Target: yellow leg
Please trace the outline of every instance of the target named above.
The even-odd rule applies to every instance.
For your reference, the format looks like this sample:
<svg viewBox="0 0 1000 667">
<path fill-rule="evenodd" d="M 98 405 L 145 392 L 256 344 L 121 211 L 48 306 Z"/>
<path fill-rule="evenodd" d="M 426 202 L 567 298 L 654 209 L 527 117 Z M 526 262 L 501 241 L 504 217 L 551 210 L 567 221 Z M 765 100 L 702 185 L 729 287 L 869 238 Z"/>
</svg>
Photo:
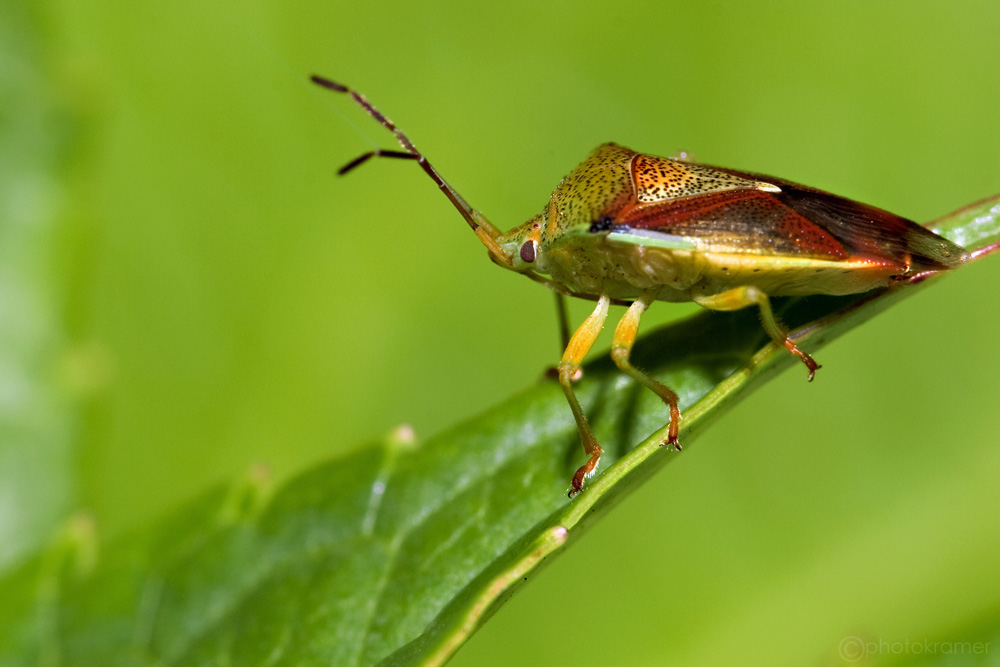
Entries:
<svg viewBox="0 0 1000 667">
<path fill-rule="evenodd" d="M 753 286 L 743 286 L 715 295 L 704 297 L 694 297 L 695 302 L 708 309 L 724 311 L 739 309 L 751 305 L 758 305 L 764 327 L 770 337 L 800 359 L 806 366 L 809 372 L 808 380 L 812 382 L 816 370 L 821 368 L 810 355 L 802 351 L 788 337 L 787 333 L 774 316 L 768 297 L 763 291 Z"/>
<path fill-rule="evenodd" d="M 606 319 L 610 300 L 607 296 L 601 296 L 593 313 L 585 320 L 571 337 L 558 366 L 559 381 L 566 396 L 576 421 L 584 451 L 589 457 L 588 461 L 576 471 L 572 481 L 572 487 L 569 493 L 571 497 L 581 490 L 584 480 L 595 472 L 603 451 L 593 434 L 572 388 L 572 380 L 577 373 L 584 358 L 591 348 L 603 327 Z"/>
<path fill-rule="evenodd" d="M 566 302 L 566 297 L 562 294 L 555 292 L 557 316 L 560 332 L 560 349 L 565 350 L 568 346 L 570 342 L 570 335 Z M 547 367 L 545 374 L 546 378 L 558 379 L 559 373 L 558 366 Z M 571 380 L 578 381 L 583 375 L 582 369 L 578 368 Z"/>
<path fill-rule="evenodd" d="M 615 363 L 621 370 L 641 383 L 658 395 L 669 408 L 670 420 L 667 438 L 662 444 L 671 445 L 679 451 L 681 448 L 678 441 L 680 414 L 678 404 L 678 397 L 676 393 L 664 385 L 633 366 L 630 361 L 630 354 L 636 339 L 640 318 L 647 308 L 651 300 L 645 296 L 633 302 L 619 322 L 615 332 L 611 355 Z"/>
</svg>

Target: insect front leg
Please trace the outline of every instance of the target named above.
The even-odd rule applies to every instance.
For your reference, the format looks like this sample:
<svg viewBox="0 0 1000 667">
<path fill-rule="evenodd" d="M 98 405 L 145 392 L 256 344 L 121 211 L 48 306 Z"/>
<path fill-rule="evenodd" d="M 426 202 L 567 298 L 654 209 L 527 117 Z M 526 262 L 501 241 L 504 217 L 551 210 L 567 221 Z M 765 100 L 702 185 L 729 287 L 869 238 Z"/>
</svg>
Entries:
<svg viewBox="0 0 1000 667">
<path fill-rule="evenodd" d="M 783 346 L 791 353 L 798 357 L 807 366 L 809 382 L 813 380 L 815 371 L 821 368 L 810 355 L 800 350 L 788 336 L 786 331 L 776 319 L 771 308 L 768 296 L 759 288 L 752 286 L 742 286 L 711 296 L 695 296 L 694 301 L 705 308 L 722 311 L 735 310 L 748 306 L 755 305 L 759 308 L 763 325 L 772 340 Z"/>
<path fill-rule="evenodd" d="M 653 298 L 644 296 L 633 302 L 619 322 L 615 332 L 611 355 L 618 368 L 647 387 L 659 396 L 669 408 L 670 420 L 667 438 L 662 444 L 671 445 L 677 450 L 681 449 L 678 440 L 680 416 L 677 393 L 633 366 L 630 361 L 630 354 L 636 339 L 640 319 Z"/>
<path fill-rule="evenodd" d="M 561 293 L 555 292 L 556 307 L 560 336 L 560 350 L 565 350 L 568 346 L 570 342 L 570 333 L 566 301 L 566 297 Z M 559 370 L 557 366 L 551 366 L 546 369 L 545 374 L 546 378 L 558 379 L 559 375 Z M 583 373 L 582 368 L 577 369 L 571 380 L 577 381 L 582 377 Z"/>
<path fill-rule="evenodd" d="M 584 451 L 589 457 L 588 461 L 575 472 L 569 494 L 570 498 L 581 490 L 583 483 L 596 469 L 603 451 L 592 432 L 587 419 L 579 403 L 572 386 L 573 378 L 577 373 L 584 358 L 591 348 L 603 327 L 607 316 L 610 300 L 608 296 L 601 296 L 594 311 L 579 327 L 570 339 L 558 366 L 559 382 L 567 398 L 576 421 Z"/>
</svg>

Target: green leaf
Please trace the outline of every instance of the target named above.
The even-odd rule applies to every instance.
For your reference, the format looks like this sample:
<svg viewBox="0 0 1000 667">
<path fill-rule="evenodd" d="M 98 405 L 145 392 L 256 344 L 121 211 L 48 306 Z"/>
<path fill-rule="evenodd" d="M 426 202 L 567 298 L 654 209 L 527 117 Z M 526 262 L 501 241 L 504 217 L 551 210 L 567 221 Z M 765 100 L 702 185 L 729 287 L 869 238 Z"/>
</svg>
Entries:
<svg viewBox="0 0 1000 667">
<path fill-rule="evenodd" d="M 656 469 L 682 455 L 660 446 L 666 411 L 660 401 L 617 372 L 607 358 L 587 365 L 578 395 L 607 451 L 598 476 L 572 501 L 565 496 L 570 476 L 582 460 L 574 424 L 557 383 L 545 379 L 495 408 L 422 444 L 404 426 L 383 442 L 310 469 L 274 491 L 259 469 L 230 487 L 213 489 L 172 516 L 99 547 L 91 525 L 83 516 L 70 521 L 49 549 L 0 580 L 0 664 L 31 662 L 90 665 L 137 664 L 439 664 L 447 660 L 490 615 L 551 556 L 565 548 L 597 516 Z M 636 348 L 636 361 L 679 392 L 683 414 L 681 441 L 689 448 L 700 431 L 738 399 L 783 368 L 798 362 L 768 340 L 749 309 L 732 313 L 704 313 L 647 335 Z M 895 289 L 848 297 L 777 300 L 776 310 L 807 349 L 814 349 L 920 287 L 902 285 Z M 934 228 L 985 257 L 987 244 L 1000 237 L 1000 196 L 966 208 L 935 223 Z"/>
</svg>

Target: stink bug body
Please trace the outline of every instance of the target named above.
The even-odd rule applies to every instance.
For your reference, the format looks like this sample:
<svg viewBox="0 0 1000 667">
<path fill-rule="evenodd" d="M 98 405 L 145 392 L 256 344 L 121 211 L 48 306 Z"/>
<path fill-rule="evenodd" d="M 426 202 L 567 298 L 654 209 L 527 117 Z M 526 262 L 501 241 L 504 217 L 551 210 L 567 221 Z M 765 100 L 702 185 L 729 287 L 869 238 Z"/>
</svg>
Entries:
<svg viewBox="0 0 1000 667">
<path fill-rule="evenodd" d="M 771 311 L 769 296 L 858 293 L 958 266 L 969 257 L 963 249 L 913 222 L 880 209 L 778 178 L 637 153 L 612 143 L 600 146 L 558 185 L 539 215 L 504 234 L 464 201 L 397 127 L 355 90 L 315 75 L 312 82 L 350 97 L 395 135 L 404 151 L 372 151 L 342 167 L 341 175 L 375 156 L 416 160 L 463 216 L 498 265 L 523 274 L 563 294 L 597 301 L 594 311 L 568 339 L 557 374 L 576 421 L 587 460 L 572 477 L 571 497 L 597 468 L 602 452 L 573 390 L 572 380 L 605 323 L 610 303 L 629 305 L 614 334 L 611 355 L 618 368 L 656 393 L 669 408 L 670 423 L 664 444 L 679 448 L 678 435 L 680 415 L 676 393 L 629 363 L 641 316 L 653 301 L 692 301 L 715 311 L 757 306 L 769 337 L 805 363 L 810 381 L 819 366 L 790 339 Z"/>
</svg>

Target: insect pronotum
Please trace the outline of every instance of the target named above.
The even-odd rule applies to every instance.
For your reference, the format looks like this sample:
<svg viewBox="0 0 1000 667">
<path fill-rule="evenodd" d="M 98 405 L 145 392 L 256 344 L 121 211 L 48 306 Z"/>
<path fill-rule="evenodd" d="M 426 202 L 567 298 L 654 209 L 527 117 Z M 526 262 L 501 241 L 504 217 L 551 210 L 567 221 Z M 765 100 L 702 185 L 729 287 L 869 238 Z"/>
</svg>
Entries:
<svg viewBox="0 0 1000 667">
<path fill-rule="evenodd" d="M 733 310 L 756 305 L 769 337 L 805 363 L 810 381 L 820 366 L 791 340 L 770 309 L 769 296 L 860 293 L 921 275 L 955 268 L 969 257 L 962 248 L 911 221 L 878 208 L 774 177 L 642 154 L 612 143 L 601 145 L 557 186 L 540 214 L 504 234 L 464 200 L 433 167 L 407 136 L 357 91 L 323 77 L 313 76 L 311 81 L 334 92 L 345 93 L 394 135 L 404 150 L 376 150 L 363 154 L 340 169 L 342 175 L 375 157 L 415 160 L 449 199 L 487 249 L 494 263 L 526 275 L 561 294 L 597 301 L 594 311 L 570 337 L 557 367 L 559 381 L 573 413 L 587 460 L 573 475 L 569 496 L 574 496 L 597 469 L 602 452 L 571 385 L 603 326 L 611 303 L 629 304 L 614 333 L 611 356 L 618 368 L 657 394 L 668 407 L 670 422 L 664 444 L 680 449 L 678 439 L 680 415 L 677 393 L 632 365 L 630 359 L 641 316 L 653 301 L 693 301 L 710 310 Z"/>
</svg>

